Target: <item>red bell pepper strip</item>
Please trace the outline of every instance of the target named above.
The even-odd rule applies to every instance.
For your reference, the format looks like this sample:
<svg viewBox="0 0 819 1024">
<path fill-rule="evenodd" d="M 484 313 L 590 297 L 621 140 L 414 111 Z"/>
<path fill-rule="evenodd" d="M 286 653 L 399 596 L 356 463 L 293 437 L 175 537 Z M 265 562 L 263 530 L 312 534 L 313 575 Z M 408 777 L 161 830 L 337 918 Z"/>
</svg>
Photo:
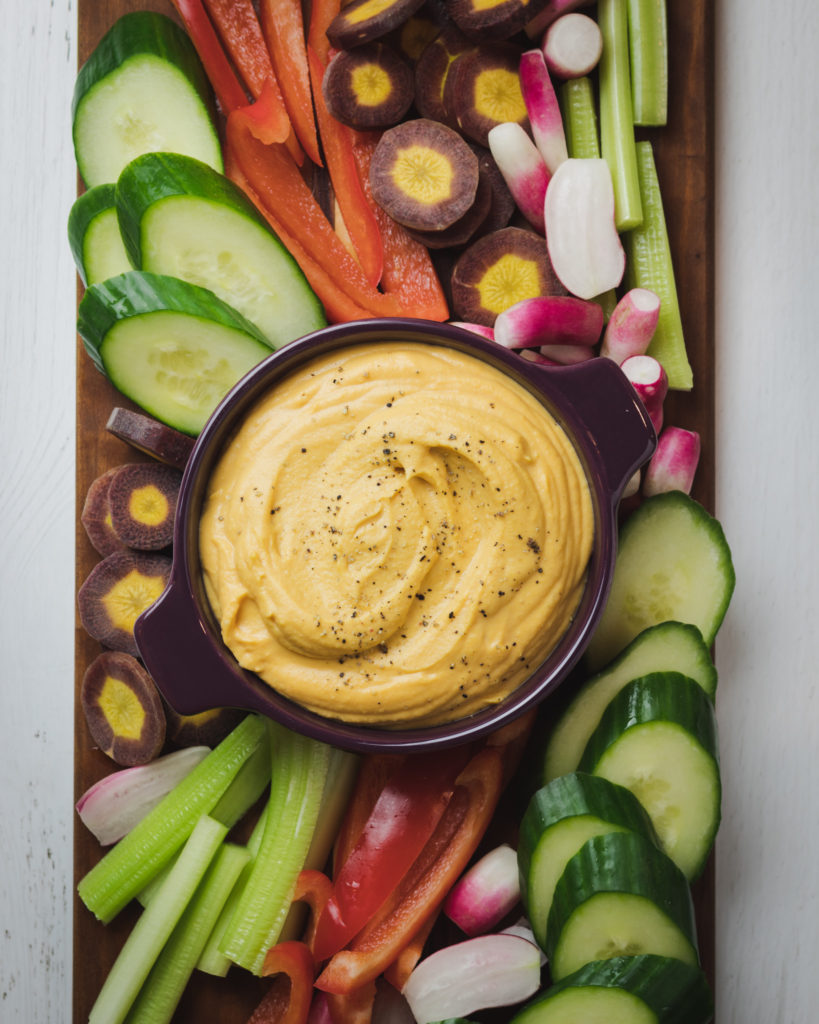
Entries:
<svg viewBox="0 0 819 1024">
<path fill-rule="evenodd" d="M 329 26 L 341 10 L 341 0 L 311 0 L 310 17 L 307 39 L 308 46 L 314 50 L 324 65 L 328 62 L 331 46 L 326 33 Z"/>
<path fill-rule="evenodd" d="M 174 5 L 199 56 L 223 113 L 227 116 L 231 111 L 247 105 L 248 100 L 243 88 L 228 60 L 221 43 L 203 6 L 202 0 L 172 0 Z"/>
<path fill-rule="evenodd" d="M 257 99 L 267 78 L 275 77 L 270 57 L 252 0 L 203 0 L 209 15 L 228 53 L 251 95 Z"/>
<path fill-rule="evenodd" d="M 351 130 L 332 116 L 325 103 L 322 87 L 325 66 L 316 52 L 308 45 L 308 60 L 313 91 L 316 119 L 326 165 L 337 201 L 359 262 L 367 278 L 374 287 L 381 278 L 384 256 L 379 225 L 364 192 L 353 151 Z"/>
<path fill-rule="evenodd" d="M 275 220 L 283 230 L 277 233 L 286 246 L 290 238 L 299 244 L 289 251 L 299 261 L 299 249 L 333 281 L 333 289 L 328 298 L 335 300 L 340 292 L 353 304 L 373 316 L 400 316 L 401 308 L 397 299 L 379 292 L 369 284 L 355 259 L 347 250 L 332 228 L 289 153 L 283 145 L 266 146 L 256 139 L 238 117 L 230 116 L 227 123 L 227 142 L 232 161 L 271 220 Z M 314 285 L 320 300 L 325 302 L 325 294 Z M 299 263 L 313 285 L 307 265 Z M 327 316 L 332 316 L 326 302 Z"/>
<path fill-rule="evenodd" d="M 316 923 L 333 893 L 333 883 L 323 872 L 316 869 L 303 869 L 299 874 L 292 899 L 295 902 L 305 902 L 311 908 L 310 920 L 304 935 L 304 941 L 313 954 L 313 944 Z"/>
<path fill-rule="evenodd" d="M 333 323 L 347 322 L 374 317 L 376 314 L 356 304 L 338 284 L 334 275 L 313 259 L 296 237 L 289 234 L 282 223 L 261 201 L 250 186 L 238 166 L 229 144 L 225 152 L 225 175 L 243 190 L 299 265 L 324 308 L 328 320 Z"/>
<path fill-rule="evenodd" d="M 306 1024 L 310 1009 L 313 992 L 314 964 L 312 956 L 304 943 L 293 941 L 286 941 L 273 946 L 267 953 L 262 972 L 264 976 L 277 975 L 271 986 L 249 1019 L 248 1024 Z"/>
<path fill-rule="evenodd" d="M 451 798 L 436 830 L 395 892 L 370 922 L 347 946 L 332 957 L 316 980 L 316 987 L 327 992 L 341 994 L 354 992 L 382 973 L 437 912 L 448 891 L 469 863 L 495 811 L 503 787 L 503 758 L 499 747 L 485 746 L 473 756 L 458 778 Z"/>
<path fill-rule="evenodd" d="M 438 917 L 438 913 L 436 911 L 400 952 L 396 958 L 386 969 L 383 976 L 399 993 L 403 988 L 421 957 L 425 945 Z"/>
<path fill-rule="evenodd" d="M 369 181 L 369 168 L 373 152 L 380 136 L 376 133 L 354 132 L 353 137 L 353 152 L 358 166 L 360 182 L 380 228 L 383 252 L 383 265 L 381 285 L 385 293 L 396 296 L 402 306 L 402 315 L 432 320 L 440 322 L 448 319 L 449 311 L 445 295 L 427 247 L 412 238 L 405 229 L 391 218 L 372 197 Z"/>
<path fill-rule="evenodd" d="M 335 840 L 333 852 L 333 877 L 335 878 L 357 842 L 381 792 L 392 774 L 399 767 L 403 760 L 403 755 L 377 754 L 368 754 L 363 757 L 349 801 Z"/>
<path fill-rule="evenodd" d="M 241 118 L 253 136 L 263 143 L 268 144 L 286 142 L 291 132 L 291 126 L 286 112 L 281 102 L 281 97 L 274 79 L 272 77 L 265 80 L 258 98 L 253 103 L 234 111 L 233 115 Z"/>
<path fill-rule="evenodd" d="M 376 992 L 375 982 L 371 981 L 350 993 L 338 994 L 327 993 L 328 1007 L 333 1024 L 370 1024 Z"/>
<path fill-rule="evenodd" d="M 357 842 L 336 877 L 332 894 L 318 919 L 313 944 L 313 954 L 319 962 L 331 956 L 347 944 L 373 916 L 403 878 L 425 846 L 439 822 L 452 795 L 456 778 L 468 760 L 468 751 L 463 747 L 455 747 L 430 755 L 407 757 L 387 782 L 379 796 Z"/>
<path fill-rule="evenodd" d="M 313 162 L 318 165 L 322 164 L 315 121 L 306 48 L 301 0 L 261 0 L 260 9 L 262 29 L 289 116 L 302 147 Z"/>
</svg>

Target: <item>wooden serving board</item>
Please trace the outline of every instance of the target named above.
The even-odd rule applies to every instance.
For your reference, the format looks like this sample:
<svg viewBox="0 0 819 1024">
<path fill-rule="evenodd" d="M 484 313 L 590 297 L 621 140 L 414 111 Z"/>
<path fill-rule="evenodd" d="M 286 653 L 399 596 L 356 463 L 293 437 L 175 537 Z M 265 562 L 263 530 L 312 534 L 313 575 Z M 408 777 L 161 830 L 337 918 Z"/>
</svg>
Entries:
<svg viewBox="0 0 819 1024">
<path fill-rule="evenodd" d="M 714 403 L 713 100 L 713 5 L 706 0 L 668 0 L 670 71 L 669 122 L 665 128 L 643 133 L 653 141 L 674 260 L 684 328 L 696 386 L 691 393 L 670 393 L 666 403 L 666 421 L 700 432 L 704 449 L 693 496 L 713 510 L 715 470 Z M 113 406 L 129 404 L 92 366 L 78 339 L 77 382 L 77 467 L 76 582 L 79 586 L 99 559 L 78 518 L 90 483 L 108 467 L 139 458 L 134 450 L 111 436 L 104 427 Z M 85 1021 L 107 974 L 137 915 L 129 908 L 106 927 L 98 923 L 75 895 L 73 938 L 73 1021 Z M 226 979 L 213 979 L 199 973 L 186 993 L 174 1019 L 181 1024 L 217 1019 L 220 1024 L 244 1024 L 261 996 L 261 984 L 238 969 Z M 77 797 L 112 768 L 110 760 L 93 746 L 79 702 L 79 687 L 86 668 L 101 649 L 77 623 L 75 647 L 75 793 Z M 80 0 L 78 61 L 81 66 L 104 33 L 120 15 L 135 9 L 153 9 L 174 16 L 170 0 Z M 711 983 L 715 984 L 714 941 L 714 859 L 693 887 L 703 965 Z M 99 844 L 76 818 L 74 836 L 74 870 L 75 884 L 100 857 Z"/>
</svg>

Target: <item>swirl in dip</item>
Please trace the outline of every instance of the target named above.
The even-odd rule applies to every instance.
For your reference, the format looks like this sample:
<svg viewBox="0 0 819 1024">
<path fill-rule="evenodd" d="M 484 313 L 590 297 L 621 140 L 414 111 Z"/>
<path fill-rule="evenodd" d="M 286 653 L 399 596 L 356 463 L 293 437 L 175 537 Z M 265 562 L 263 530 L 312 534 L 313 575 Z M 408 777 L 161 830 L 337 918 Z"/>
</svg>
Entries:
<svg viewBox="0 0 819 1024">
<path fill-rule="evenodd" d="M 250 411 L 222 454 L 209 481 L 200 523 L 200 553 L 207 594 L 226 644 L 240 664 L 291 699 L 324 716 L 386 727 L 431 725 L 457 719 L 503 700 L 544 660 L 564 634 L 580 601 L 593 540 L 593 513 L 587 480 L 575 449 L 554 417 L 535 397 L 498 369 L 454 349 L 415 342 L 353 346 L 318 358 L 273 387 Z"/>
</svg>

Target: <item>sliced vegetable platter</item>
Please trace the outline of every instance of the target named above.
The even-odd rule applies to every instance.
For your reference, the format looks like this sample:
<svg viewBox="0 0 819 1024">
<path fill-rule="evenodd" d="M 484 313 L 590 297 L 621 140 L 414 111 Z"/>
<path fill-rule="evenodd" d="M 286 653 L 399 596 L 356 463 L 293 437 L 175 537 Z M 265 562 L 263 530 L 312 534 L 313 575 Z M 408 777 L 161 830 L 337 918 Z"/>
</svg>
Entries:
<svg viewBox="0 0 819 1024">
<path fill-rule="evenodd" d="M 713 166 L 713 6 L 704 0 L 668 0 L 669 108 L 667 125 L 658 129 L 638 129 L 638 137 L 651 139 L 662 191 L 688 355 L 694 378 L 693 391 L 670 391 L 665 403 L 666 421 L 700 433 L 703 449 L 691 495 L 713 511 L 715 462 L 714 441 L 713 232 L 712 228 Z M 138 460 L 133 450 L 105 428 L 111 409 L 130 405 L 94 365 L 79 342 L 77 365 L 77 508 L 79 513 L 92 482 L 111 467 Z M 137 909 L 128 908 L 103 927 L 75 895 L 73 971 L 73 1020 L 85 1021 L 119 951 L 136 920 Z M 181 1022 L 216 1019 L 222 1024 L 243 1024 L 250 1016 L 265 989 L 263 982 L 244 971 L 233 971 L 227 980 L 198 973 L 185 992 L 174 1019 Z M 112 762 L 91 740 L 79 697 L 82 678 L 101 648 L 78 623 L 76 635 L 75 791 L 77 798 L 112 769 Z M 157 10 L 177 20 L 171 3 L 146 0 L 79 0 L 79 65 L 86 60 L 103 35 L 120 16 L 132 10 Z M 693 886 L 701 965 L 713 987 L 715 977 L 714 950 L 714 874 L 712 857 Z M 100 858 L 100 846 L 77 817 L 74 840 L 74 872 L 77 883 Z M 78 517 L 76 527 L 76 576 L 78 589 L 99 560 Z"/>
</svg>

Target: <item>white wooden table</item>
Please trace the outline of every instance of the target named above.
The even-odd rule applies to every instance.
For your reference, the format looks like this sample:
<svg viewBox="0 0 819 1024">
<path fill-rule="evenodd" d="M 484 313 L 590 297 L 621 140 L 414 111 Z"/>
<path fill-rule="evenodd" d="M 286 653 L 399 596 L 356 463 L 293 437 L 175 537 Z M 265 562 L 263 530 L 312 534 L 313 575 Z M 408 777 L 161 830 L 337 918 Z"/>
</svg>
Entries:
<svg viewBox="0 0 819 1024">
<path fill-rule="evenodd" d="M 717 510 L 732 545 L 739 583 L 718 643 L 719 709 L 725 793 L 717 860 L 717 1016 L 719 1024 L 808 1024 L 819 1019 L 819 645 L 816 612 L 819 607 L 819 349 L 816 325 L 819 302 L 819 84 L 815 70 L 819 31 L 819 6 L 809 0 L 722 0 L 717 9 L 717 301 L 716 306 Z M 75 279 L 64 227 L 75 189 L 69 106 L 76 65 L 76 12 L 73 0 L 4 0 L 0 41 L 0 181 L 2 362 L 0 366 L 0 572 L 0 857 L 0 1022 L 63 1024 L 71 1019 L 72 767 L 73 734 L 74 352 Z"/>
</svg>

